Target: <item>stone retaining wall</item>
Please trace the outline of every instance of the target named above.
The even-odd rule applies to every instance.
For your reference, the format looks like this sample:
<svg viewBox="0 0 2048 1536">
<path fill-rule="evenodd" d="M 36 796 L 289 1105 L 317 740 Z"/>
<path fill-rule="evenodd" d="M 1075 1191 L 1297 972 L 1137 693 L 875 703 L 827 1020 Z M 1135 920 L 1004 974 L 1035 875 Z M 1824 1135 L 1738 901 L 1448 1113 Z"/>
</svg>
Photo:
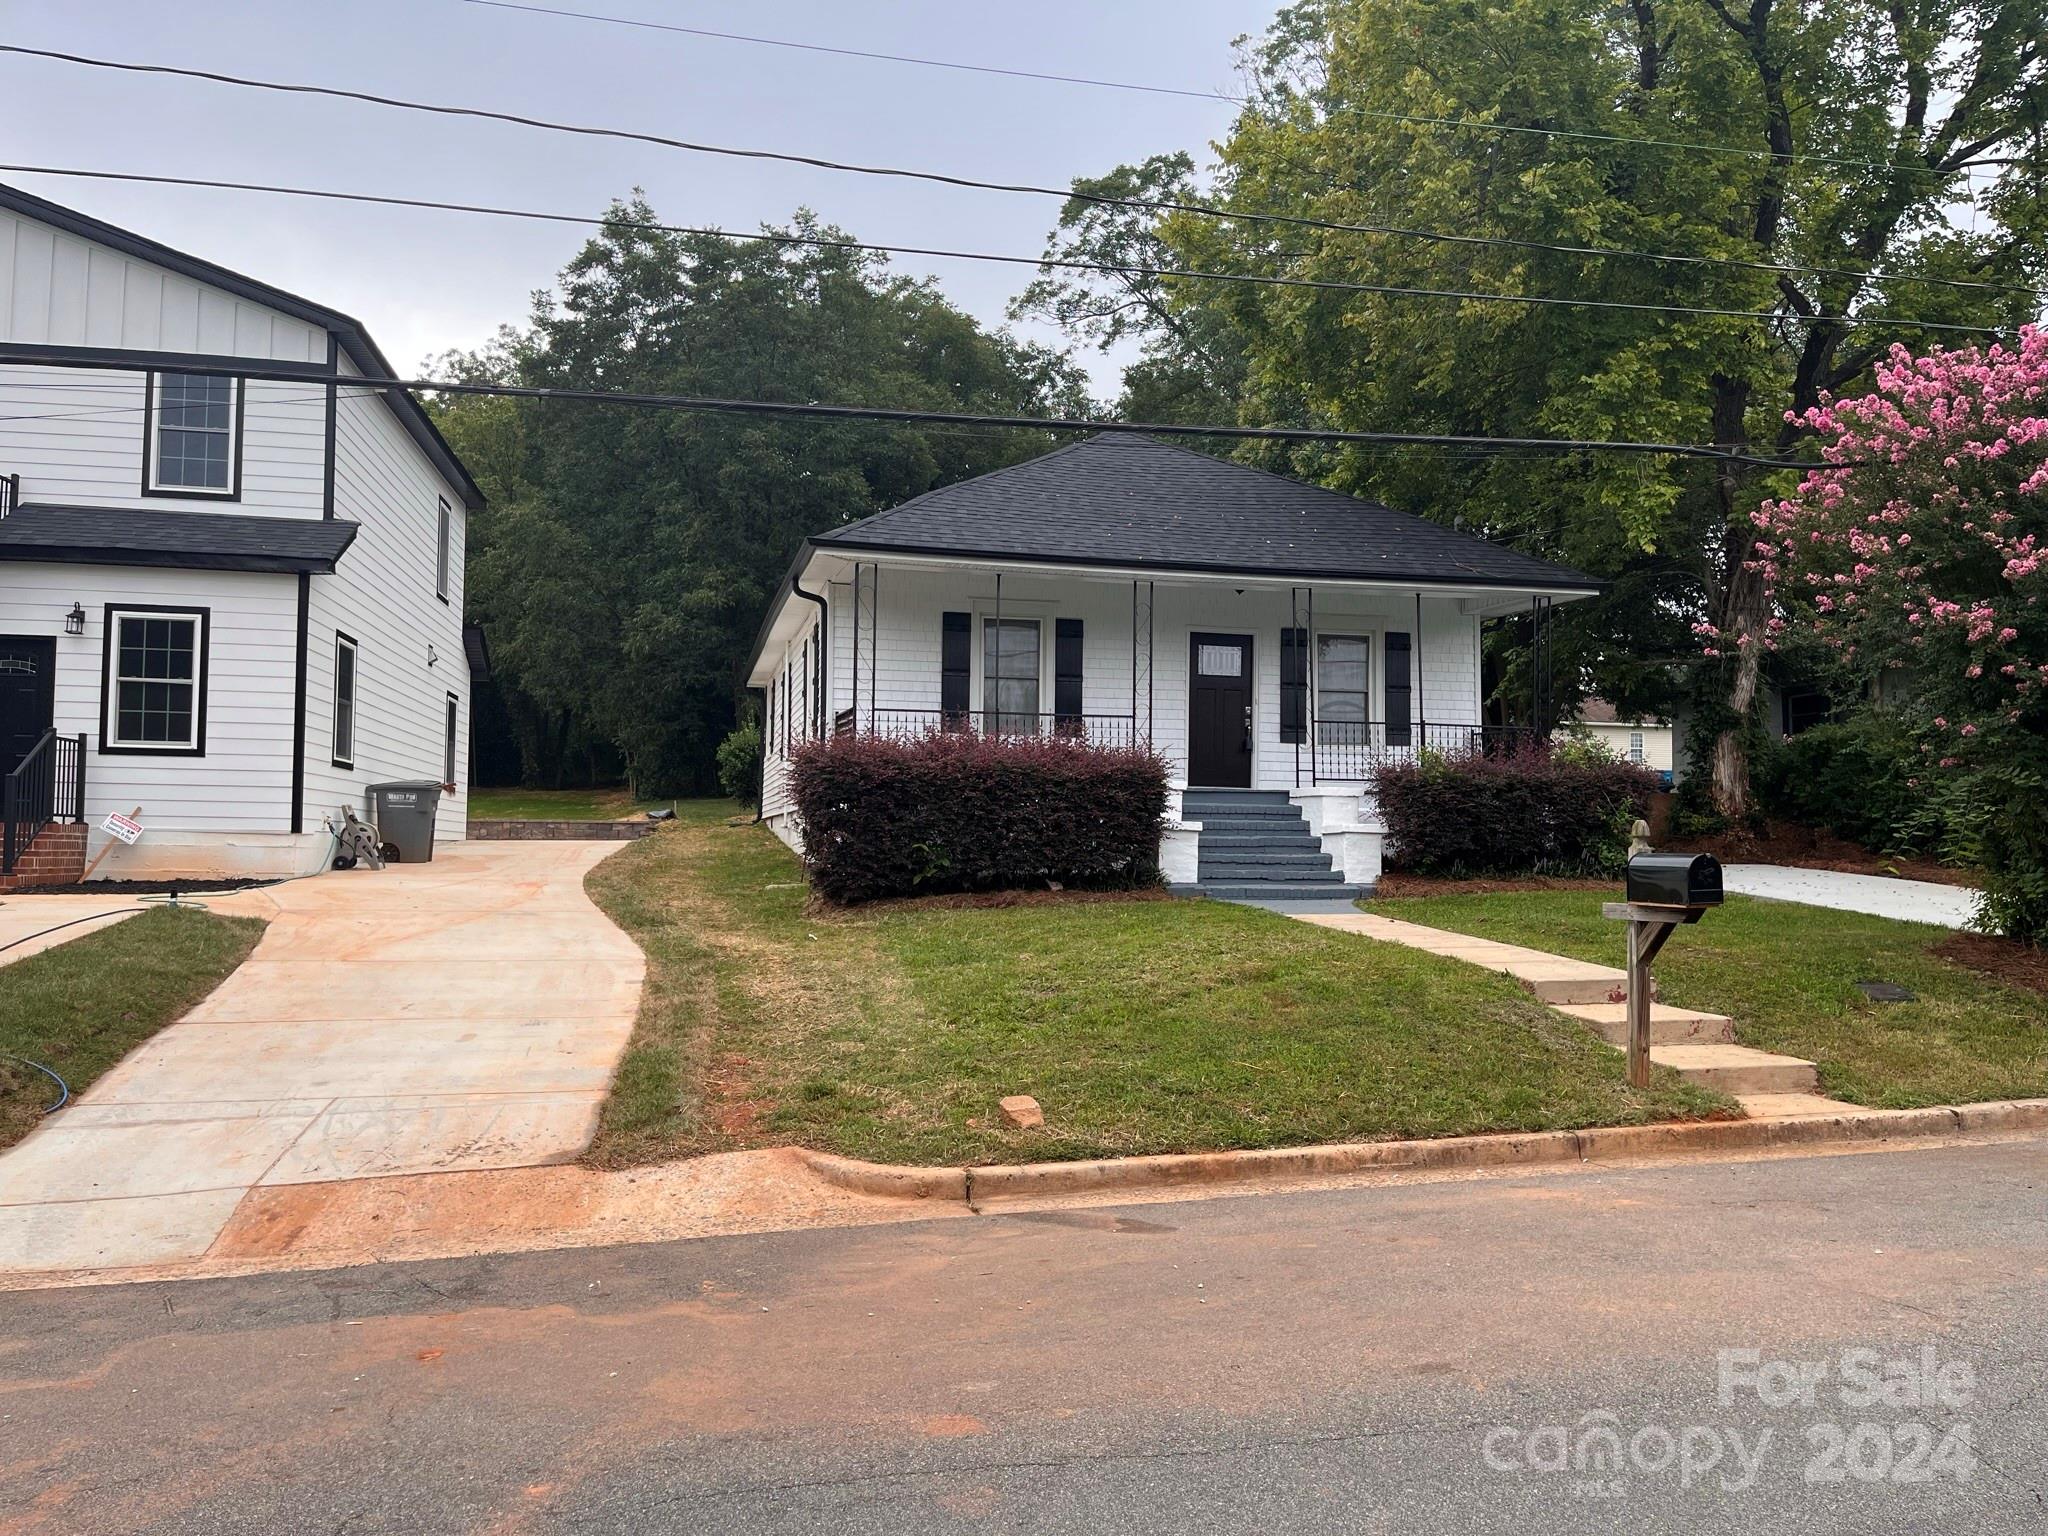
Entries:
<svg viewBox="0 0 2048 1536">
<path fill-rule="evenodd" d="M 489 819 L 468 821 L 467 836 L 473 840 L 633 840 L 652 834 L 660 824 L 643 819 L 610 821 Z"/>
</svg>

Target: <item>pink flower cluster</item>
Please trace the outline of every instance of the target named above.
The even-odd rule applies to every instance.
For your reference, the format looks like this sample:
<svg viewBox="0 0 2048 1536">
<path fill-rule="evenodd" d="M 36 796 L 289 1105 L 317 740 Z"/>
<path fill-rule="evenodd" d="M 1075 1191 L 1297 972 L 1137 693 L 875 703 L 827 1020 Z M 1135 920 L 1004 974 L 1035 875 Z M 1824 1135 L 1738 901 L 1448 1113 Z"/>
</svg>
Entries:
<svg viewBox="0 0 2048 1536">
<path fill-rule="evenodd" d="M 1751 516 L 1757 533 L 1746 565 L 1763 579 L 1777 613 L 1762 642 L 1776 646 L 1792 619 L 1867 668 L 1909 668 L 1922 691 L 1965 721 L 1952 728 L 1945 713 L 1932 721 L 1959 753 L 1966 737 L 1981 752 L 2004 729 L 2048 730 L 2048 438 L 2048 331 L 2027 326 L 2015 345 L 1914 355 L 1898 345 L 1877 369 L 1875 389 L 1857 398 L 1826 399 L 1796 420 L 1819 436 L 1822 461 L 1789 497 L 1767 501 Z M 1696 626 L 1709 655 L 1726 654 L 1727 639 L 1709 626 Z"/>
</svg>

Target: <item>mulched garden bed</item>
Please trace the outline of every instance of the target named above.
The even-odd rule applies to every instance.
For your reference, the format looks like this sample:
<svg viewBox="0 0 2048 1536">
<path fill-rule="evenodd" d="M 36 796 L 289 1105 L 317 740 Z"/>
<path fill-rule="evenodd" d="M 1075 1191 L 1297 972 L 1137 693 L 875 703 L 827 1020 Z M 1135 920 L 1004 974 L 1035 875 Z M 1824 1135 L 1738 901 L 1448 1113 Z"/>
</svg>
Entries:
<svg viewBox="0 0 2048 1536">
<path fill-rule="evenodd" d="M 1127 890 L 1017 890 L 951 893 L 919 897 L 890 898 L 849 905 L 831 902 L 814 893 L 807 899 L 806 910 L 826 915 L 840 915 L 931 910 L 1011 908 L 1180 899 L 1161 886 Z"/>
<path fill-rule="evenodd" d="M 204 880 L 190 879 L 148 880 L 137 879 L 108 880 L 23 887 L 10 895 L 104 895 L 112 897 L 178 894 L 224 893 L 272 883 L 273 877 L 236 877 Z"/>
<path fill-rule="evenodd" d="M 1985 975 L 2048 995 L 2048 951 L 1996 936 L 1959 932 L 1933 946 L 1933 952 L 1943 958 Z"/>
<path fill-rule="evenodd" d="M 1975 873 L 1918 857 L 1897 857 L 1876 853 L 1823 830 L 1772 820 L 1761 834 L 1739 831 L 1692 839 L 1660 838 L 1659 846 L 1712 854 L 1724 864 L 1745 863 L 1773 864 L 1924 881 L 1955 887 L 1974 888 L 1979 884 Z"/>
<path fill-rule="evenodd" d="M 1572 891 L 1595 890 L 1606 892 L 1618 900 L 1622 897 L 1622 882 L 1618 879 L 1532 876 L 1510 876 L 1463 878 L 1442 877 L 1400 872 L 1385 872 L 1375 886 L 1375 899 L 1391 899 L 1533 891 Z"/>
</svg>

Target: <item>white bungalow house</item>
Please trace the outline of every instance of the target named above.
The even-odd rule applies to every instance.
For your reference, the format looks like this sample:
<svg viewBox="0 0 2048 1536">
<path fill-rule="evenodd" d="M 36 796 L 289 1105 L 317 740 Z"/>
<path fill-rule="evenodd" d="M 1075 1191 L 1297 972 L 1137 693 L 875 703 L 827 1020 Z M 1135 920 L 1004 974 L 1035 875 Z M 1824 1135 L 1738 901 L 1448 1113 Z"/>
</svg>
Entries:
<svg viewBox="0 0 2048 1536">
<path fill-rule="evenodd" d="M 324 825 L 381 780 L 438 784 L 437 836 L 464 835 L 470 680 L 462 621 L 464 516 L 482 503 L 479 490 L 414 398 L 347 383 L 392 371 L 360 324 L 336 311 L 11 188 L 0 187 L 0 781 L 5 787 L 1 882 L 76 878 L 90 846 L 102 878 L 304 873 L 323 867 L 332 846 Z M 105 843 L 108 813 L 135 814 L 140 841 Z"/>
<path fill-rule="evenodd" d="M 1161 859 L 1169 883 L 1214 894 L 1308 900 L 1368 890 L 1380 873 L 1382 830 L 1367 786 L 1375 763 L 1428 749 L 1479 750 L 1497 734 L 1481 724 L 1481 622 L 1594 594 L 1590 577 L 1375 504 L 1128 433 L 1104 433 L 1008 469 L 946 487 L 806 541 L 768 610 L 747 675 L 766 703 L 762 816 L 797 849 L 803 838 L 787 789 L 788 752 L 803 737 L 948 729 L 1050 733 L 1153 746 L 1168 762 L 1175 794 Z"/>
</svg>

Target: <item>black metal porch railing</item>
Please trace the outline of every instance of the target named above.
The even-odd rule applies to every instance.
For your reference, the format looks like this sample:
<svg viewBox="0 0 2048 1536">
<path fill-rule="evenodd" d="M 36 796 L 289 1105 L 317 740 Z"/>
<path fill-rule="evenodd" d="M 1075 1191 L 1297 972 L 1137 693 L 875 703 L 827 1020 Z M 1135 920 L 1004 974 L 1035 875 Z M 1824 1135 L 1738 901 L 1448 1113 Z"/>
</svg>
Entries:
<svg viewBox="0 0 2048 1536">
<path fill-rule="evenodd" d="M 1419 750 L 1446 756 L 1494 755 L 1514 750 L 1539 738 L 1533 728 L 1423 722 L 1401 723 L 1323 720 L 1314 720 L 1308 741 L 1301 746 L 1302 776 L 1309 782 L 1363 782 L 1381 764 L 1413 761 Z"/>
<path fill-rule="evenodd" d="M 1143 739 L 1135 716 L 1094 714 L 1069 715 L 988 710 L 968 711 L 884 708 L 860 712 L 858 719 L 849 719 L 850 711 L 842 711 L 834 720 L 834 734 L 860 734 L 905 739 L 936 733 L 962 733 L 1007 737 L 1038 737 L 1076 741 L 1101 746 L 1133 746 Z"/>
<path fill-rule="evenodd" d="M 18 504 L 20 491 L 20 477 L 17 473 L 0 476 L 0 518 L 4 518 L 14 510 Z"/>
<path fill-rule="evenodd" d="M 86 751 L 84 735 L 64 736 L 52 730 L 44 734 L 0 784 L 0 874 L 11 873 L 37 835 L 52 822 L 75 822 L 84 820 Z"/>
</svg>

